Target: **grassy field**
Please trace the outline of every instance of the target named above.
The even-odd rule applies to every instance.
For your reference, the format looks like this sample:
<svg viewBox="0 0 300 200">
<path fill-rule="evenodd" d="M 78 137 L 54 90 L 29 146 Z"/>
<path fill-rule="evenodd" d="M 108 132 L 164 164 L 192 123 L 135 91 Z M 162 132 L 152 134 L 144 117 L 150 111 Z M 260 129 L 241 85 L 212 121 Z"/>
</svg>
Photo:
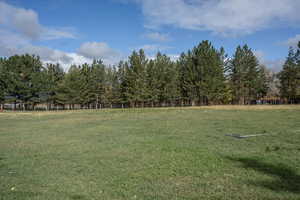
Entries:
<svg viewBox="0 0 300 200">
<path fill-rule="evenodd" d="M 300 106 L 251 106 L 247 107 L 223 106 L 214 107 L 155 109 L 107 110 L 96 111 L 17 113 L 9 112 L 0 114 L 0 200 L 18 199 L 85 200 L 93 199 L 122 200 L 141 199 L 145 200 L 206 199 L 267 199 L 271 200 L 284 199 L 288 200 L 300 199 Z M 269 134 L 264 136 L 241 139 L 225 136 L 227 134 Z"/>
</svg>

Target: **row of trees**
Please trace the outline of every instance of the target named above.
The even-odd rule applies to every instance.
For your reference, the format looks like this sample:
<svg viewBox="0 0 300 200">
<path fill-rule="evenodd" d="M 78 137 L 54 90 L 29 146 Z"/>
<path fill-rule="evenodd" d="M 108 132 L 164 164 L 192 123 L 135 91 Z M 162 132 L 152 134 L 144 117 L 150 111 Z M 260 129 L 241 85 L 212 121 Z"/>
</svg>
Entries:
<svg viewBox="0 0 300 200">
<path fill-rule="evenodd" d="M 7 58 L 0 58 L 0 104 L 11 103 L 19 105 L 24 109 L 34 109 L 36 104 L 45 104 L 50 109 L 59 106 L 70 109 L 77 108 L 99 108 L 112 105 L 136 107 L 151 106 L 231 104 L 249 104 L 263 97 L 278 95 L 274 91 L 274 85 L 278 76 L 279 82 L 280 96 L 291 103 L 299 103 L 300 95 L 300 42 L 297 50 L 291 49 L 282 71 L 276 76 L 259 63 L 251 49 L 247 46 L 238 46 L 232 58 L 228 58 L 223 48 L 217 49 L 208 41 L 202 41 L 199 45 L 181 55 L 177 61 L 173 61 L 166 55 L 158 53 L 154 59 L 147 59 L 143 50 L 132 52 L 127 61 L 122 61 L 116 66 L 105 66 L 101 60 L 95 60 L 92 64 L 74 65 L 66 72 L 57 64 L 43 64 L 38 57 L 29 55 L 17 55 Z"/>
</svg>

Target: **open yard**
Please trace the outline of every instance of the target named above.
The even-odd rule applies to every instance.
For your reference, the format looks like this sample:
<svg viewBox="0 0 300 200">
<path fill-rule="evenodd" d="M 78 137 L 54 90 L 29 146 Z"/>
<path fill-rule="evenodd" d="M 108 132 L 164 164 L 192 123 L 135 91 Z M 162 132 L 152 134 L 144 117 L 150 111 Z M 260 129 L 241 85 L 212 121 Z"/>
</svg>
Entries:
<svg viewBox="0 0 300 200">
<path fill-rule="evenodd" d="M 18 199 L 81 200 L 97 199 L 118 200 L 138 199 L 142 200 L 209 199 L 284 199 L 288 200 L 300 199 L 300 106 L 217 106 L 213 107 L 154 109 L 140 109 L 56 112 L 6 112 L 0 114 L 0 200 Z M 267 134 L 262 136 L 243 139 L 226 136 L 226 134 L 250 135 L 255 134 Z"/>
</svg>

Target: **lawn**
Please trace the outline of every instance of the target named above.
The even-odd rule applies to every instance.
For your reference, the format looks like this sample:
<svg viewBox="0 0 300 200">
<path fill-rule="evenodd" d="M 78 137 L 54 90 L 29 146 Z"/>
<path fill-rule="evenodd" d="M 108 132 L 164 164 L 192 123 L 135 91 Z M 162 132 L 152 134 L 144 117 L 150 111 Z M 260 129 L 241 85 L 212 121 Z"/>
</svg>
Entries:
<svg viewBox="0 0 300 200">
<path fill-rule="evenodd" d="M 0 199 L 7 200 L 15 199 L 84 200 L 94 199 L 121 200 L 132 200 L 219 199 L 235 200 L 240 199 L 284 199 L 288 200 L 300 199 L 300 106 L 216 106 L 212 107 L 155 109 L 139 109 L 55 112 L 6 112 L 0 114 Z M 267 134 L 262 136 L 240 139 L 228 136 L 225 134 Z"/>
</svg>

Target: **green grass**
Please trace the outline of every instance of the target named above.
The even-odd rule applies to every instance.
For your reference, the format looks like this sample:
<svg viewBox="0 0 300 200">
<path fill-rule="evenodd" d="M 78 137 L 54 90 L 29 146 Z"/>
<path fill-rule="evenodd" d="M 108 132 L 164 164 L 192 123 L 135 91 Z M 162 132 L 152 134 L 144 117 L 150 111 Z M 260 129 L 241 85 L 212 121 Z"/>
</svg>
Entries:
<svg viewBox="0 0 300 200">
<path fill-rule="evenodd" d="M 220 107 L 152 109 L 110 110 L 92 111 L 29 113 L 0 113 L 0 200 L 16 199 L 83 200 L 94 199 L 123 200 L 138 199 L 152 200 L 199 199 L 284 199 L 288 200 L 300 199 L 300 106 L 228 107 Z M 270 135 L 243 139 L 238 139 L 224 135 L 229 134 L 260 134 L 265 133 Z"/>
</svg>

